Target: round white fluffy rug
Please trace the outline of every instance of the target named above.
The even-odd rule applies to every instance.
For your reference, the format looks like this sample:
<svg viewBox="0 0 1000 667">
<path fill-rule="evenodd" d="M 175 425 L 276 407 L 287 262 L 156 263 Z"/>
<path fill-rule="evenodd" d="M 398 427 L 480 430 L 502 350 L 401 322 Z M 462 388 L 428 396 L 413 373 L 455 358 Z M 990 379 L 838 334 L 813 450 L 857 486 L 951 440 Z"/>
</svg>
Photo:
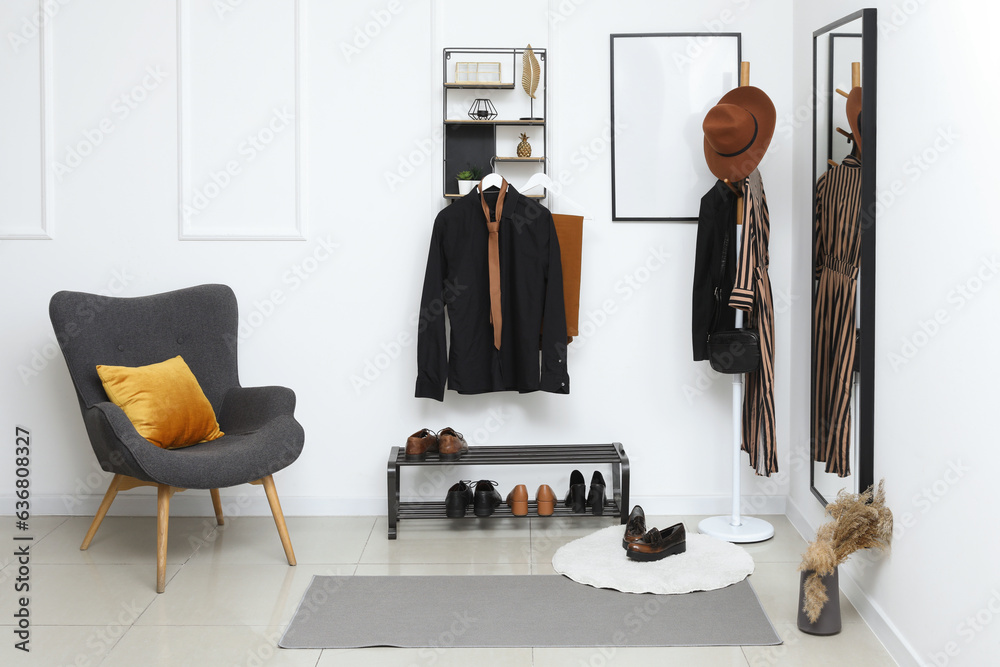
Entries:
<svg viewBox="0 0 1000 667">
<path fill-rule="evenodd" d="M 628 558 L 622 544 L 625 525 L 617 525 L 606 528 L 562 546 L 553 556 L 552 565 L 555 571 L 577 582 L 600 588 L 607 588 L 634 593 L 677 594 L 723 588 L 742 580 L 754 571 L 754 560 L 741 546 L 700 534 L 688 533 L 686 537 L 686 552 L 650 562 L 639 562 Z"/>
</svg>

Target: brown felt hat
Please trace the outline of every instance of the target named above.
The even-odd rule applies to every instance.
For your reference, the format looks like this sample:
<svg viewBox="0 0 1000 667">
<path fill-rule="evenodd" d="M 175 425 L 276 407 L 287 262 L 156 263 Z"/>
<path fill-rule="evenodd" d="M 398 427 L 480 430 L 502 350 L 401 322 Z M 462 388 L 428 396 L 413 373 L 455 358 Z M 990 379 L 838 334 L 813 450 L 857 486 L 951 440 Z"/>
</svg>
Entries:
<svg viewBox="0 0 1000 667">
<path fill-rule="evenodd" d="M 862 136 L 860 130 L 862 106 L 862 87 L 854 87 L 850 92 L 846 104 L 846 113 L 855 142 L 859 150 L 862 148 Z"/>
<path fill-rule="evenodd" d="M 750 86 L 742 86 L 725 94 L 716 106 L 709 110 L 703 122 L 705 157 L 710 170 L 717 178 L 737 182 L 752 173 L 764 156 L 774 132 L 776 117 L 774 105 L 766 94 L 761 89 Z"/>
</svg>

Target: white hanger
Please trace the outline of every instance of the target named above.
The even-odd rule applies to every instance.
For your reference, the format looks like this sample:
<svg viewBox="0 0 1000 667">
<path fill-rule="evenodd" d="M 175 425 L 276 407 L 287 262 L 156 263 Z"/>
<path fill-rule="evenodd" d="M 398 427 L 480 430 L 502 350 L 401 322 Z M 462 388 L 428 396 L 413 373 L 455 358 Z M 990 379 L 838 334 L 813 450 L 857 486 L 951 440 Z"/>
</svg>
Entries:
<svg viewBox="0 0 1000 667">
<path fill-rule="evenodd" d="M 503 179 L 499 173 L 495 172 L 491 172 L 484 177 L 480 183 L 480 190 L 482 191 L 493 186 L 499 187 L 502 185 Z"/>
<path fill-rule="evenodd" d="M 531 176 L 521 189 L 521 193 L 526 193 L 530 190 L 540 185 L 546 188 L 551 188 L 553 184 L 552 180 L 545 172 L 538 172 Z"/>
</svg>

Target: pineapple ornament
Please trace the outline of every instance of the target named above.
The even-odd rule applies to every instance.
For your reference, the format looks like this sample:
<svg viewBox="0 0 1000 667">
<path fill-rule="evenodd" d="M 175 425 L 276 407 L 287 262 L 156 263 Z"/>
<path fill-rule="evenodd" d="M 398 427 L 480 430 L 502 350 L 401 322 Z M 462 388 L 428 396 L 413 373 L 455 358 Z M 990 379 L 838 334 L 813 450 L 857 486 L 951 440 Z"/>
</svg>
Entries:
<svg viewBox="0 0 1000 667">
<path fill-rule="evenodd" d="M 528 137 L 525 133 L 521 133 L 520 136 L 521 140 L 516 149 L 517 157 L 522 158 L 527 158 L 531 156 L 531 146 L 528 142 Z"/>
</svg>

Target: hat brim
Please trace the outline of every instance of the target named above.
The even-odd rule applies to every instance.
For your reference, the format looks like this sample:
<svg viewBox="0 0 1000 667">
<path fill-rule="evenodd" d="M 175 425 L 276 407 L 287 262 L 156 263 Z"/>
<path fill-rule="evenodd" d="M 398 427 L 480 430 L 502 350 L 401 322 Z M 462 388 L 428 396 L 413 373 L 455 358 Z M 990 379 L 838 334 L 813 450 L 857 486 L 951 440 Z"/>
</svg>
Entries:
<svg viewBox="0 0 1000 667">
<path fill-rule="evenodd" d="M 736 182 L 746 177 L 756 169 L 763 157 L 773 136 L 776 120 L 776 111 L 772 102 L 763 90 L 752 86 L 742 86 L 729 91 L 719 100 L 718 104 L 733 104 L 744 108 L 754 116 L 758 124 L 757 135 L 750 147 L 738 155 L 731 157 L 723 157 L 713 149 L 706 138 L 704 142 L 705 159 L 711 172 L 719 179 Z"/>
<path fill-rule="evenodd" d="M 855 142 L 859 149 L 862 147 L 862 136 L 860 128 L 862 105 L 862 87 L 854 87 L 850 92 L 846 104 L 846 112 L 851 131 Z"/>
</svg>

